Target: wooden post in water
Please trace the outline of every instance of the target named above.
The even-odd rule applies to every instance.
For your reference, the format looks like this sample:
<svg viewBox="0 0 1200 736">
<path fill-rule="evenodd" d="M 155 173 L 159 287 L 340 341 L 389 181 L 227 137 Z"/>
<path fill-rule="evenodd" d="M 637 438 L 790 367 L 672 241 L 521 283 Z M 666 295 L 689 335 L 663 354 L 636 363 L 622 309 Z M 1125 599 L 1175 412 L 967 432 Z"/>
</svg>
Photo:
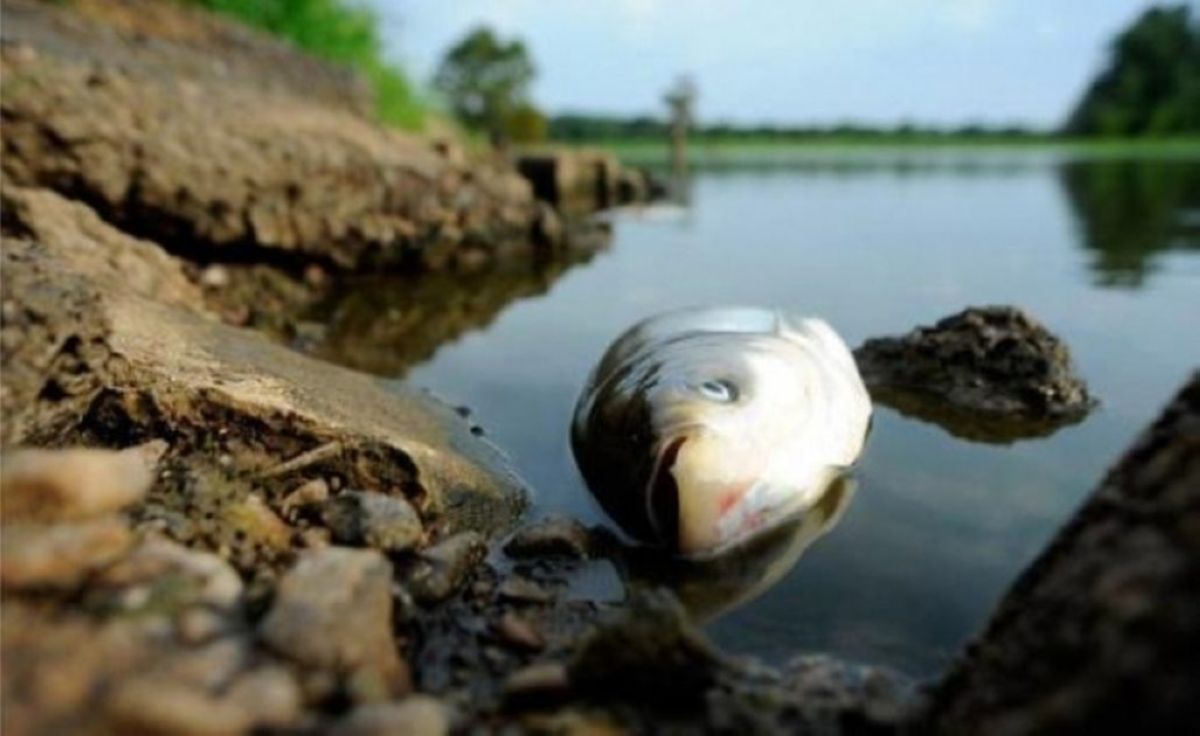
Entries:
<svg viewBox="0 0 1200 736">
<path fill-rule="evenodd" d="M 676 82 L 673 88 L 665 95 L 664 99 L 670 111 L 671 159 L 672 177 L 677 180 L 685 179 L 687 172 L 687 160 L 686 143 L 687 131 L 692 119 L 692 112 L 696 95 L 696 88 L 690 77 L 682 76 Z"/>
</svg>

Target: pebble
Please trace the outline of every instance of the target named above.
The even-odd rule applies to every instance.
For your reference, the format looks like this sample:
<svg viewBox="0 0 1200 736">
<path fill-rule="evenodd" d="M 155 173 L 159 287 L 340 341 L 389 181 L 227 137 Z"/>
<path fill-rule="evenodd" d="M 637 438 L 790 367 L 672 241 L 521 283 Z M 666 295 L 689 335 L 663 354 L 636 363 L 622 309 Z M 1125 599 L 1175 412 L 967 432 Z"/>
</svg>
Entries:
<svg viewBox="0 0 1200 736">
<path fill-rule="evenodd" d="M 561 516 L 549 516 L 529 524 L 517 531 L 504 547 L 505 554 L 514 558 L 541 557 L 566 557 L 580 559 L 586 559 L 589 555 L 591 547 L 591 532 L 584 524 L 572 518 Z"/>
<path fill-rule="evenodd" d="M 368 491 L 345 491 L 329 500 L 324 506 L 324 519 L 336 543 L 367 546 L 387 552 L 399 552 L 411 549 L 422 539 L 423 529 L 419 515 L 404 498 Z"/>
<path fill-rule="evenodd" d="M 407 686 L 407 672 L 397 653 L 392 631 L 391 564 L 377 551 L 329 547 L 304 553 L 296 565 L 281 578 L 272 606 L 260 625 L 261 637 L 272 649 L 304 666 L 340 671 L 365 670 L 377 674 L 388 688 L 398 692 Z"/>
<path fill-rule="evenodd" d="M 545 639 L 529 622 L 512 612 L 506 612 L 499 620 L 495 626 L 497 635 L 506 642 L 519 648 L 535 652 L 545 647 Z"/>
<path fill-rule="evenodd" d="M 486 545 L 482 536 L 474 531 L 465 531 L 447 538 L 423 551 L 419 561 L 407 580 L 407 587 L 417 601 L 425 605 L 446 599 L 465 582 L 472 569 L 482 561 L 486 551 Z"/>
<path fill-rule="evenodd" d="M 252 714 L 256 727 L 280 728 L 288 725 L 299 719 L 303 705 L 301 689 L 289 670 L 279 665 L 264 665 L 238 676 L 230 686 L 226 694 L 228 700 L 244 708 Z"/>
<path fill-rule="evenodd" d="M 569 692 L 570 684 L 567 666 L 558 662 L 543 662 L 532 664 L 513 672 L 506 678 L 503 689 L 506 699 L 516 701 L 547 700 L 561 697 Z"/>
<path fill-rule="evenodd" d="M 398 734 L 409 736 L 443 736 L 450 731 L 450 718 L 447 708 L 436 698 L 428 695 L 414 694 L 398 702 L 369 704 L 356 707 L 330 731 L 335 736 L 392 736 Z"/>
<path fill-rule="evenodd" d="M 5 521 L 28 520 L 65 520 L 89 518 L 120 510 L 140 500 L 153 482 L 156 464 L 168 448 L 167 443 L 158 440 L 120 451 L 96 449 L 42 450 L 26 449 L 4 454 L 0 476 L 0 497 Z"/>
<path fill-rule="evenodd" d="M 134 543 L 134 538 L 124 520 L 118 517 L 104 517 L 80 522 L 46 525 L 34 523 L 6 524 L 0 537 L 0 584 L 6 589 L 46 588 L 63 590 L 77 587 L 88 574 L 114 562 L 127 552 Z"/>
<path fill-rule="evenodd" d="M 231 610 L 240 604 L 244 587 L 240 576 L 224 559 L 213 553 L 191 549 L 164 537 L 152 536 L 145 539 L 121 560 L 99 573 L 95 583 L 110 587 L 127 587 L 152 583 L 168 576 L 177 576 L 188 584 L 180 587 L 187 593 L 178 603 L 182 606 L 198 606 L 224 611 Z"/>
<path fill-rule="evenodd" d="M 254 720 L 247 710 L 236 703 L 224 701 L 187 685 L 149 676 L 144 676 L 121 682 L 105 699 L 106 711 L 113 733 L 176 734 L 184 736 L 222 736 L 246 733 L 250 728 Z"/>
<path fill-rule="evenodd" d="M 285 514 L 293 514 L 297 511 L 305 508 L 324 504 L 328 499 L 330 490 L 327 482 L 321 478 L 315 478 L 300 485 L 287 495 L 283 500 L 281 506 Z"/>
<path fill-rule="evenodd" d="M 544 604 L 552 602 L 554 598 L 553 593 L 527 578 L 518 576 L 512 576 L 504 580 L 497 590 L 498 597 L 508 600 L 526 603 Z"/>
</svg>

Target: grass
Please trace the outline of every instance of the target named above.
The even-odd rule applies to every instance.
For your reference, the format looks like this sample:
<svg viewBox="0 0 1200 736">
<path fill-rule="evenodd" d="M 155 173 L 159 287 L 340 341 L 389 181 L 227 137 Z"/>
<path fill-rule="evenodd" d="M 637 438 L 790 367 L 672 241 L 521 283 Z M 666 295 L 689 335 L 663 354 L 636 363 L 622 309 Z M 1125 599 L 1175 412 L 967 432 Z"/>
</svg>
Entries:
<svg viewBox="0 0 1200 736">
<path fill-rule="evenodd" d="M 913 137 L 876 136 L 850 137 L 829 136 L 818 138 L 702 138 L 688 141 L 688 157 L 691 164 L 700 168 L 739 165 L 784 166 L 825 156 L 915 151 L 1039 151 L 1095 156 L 1140 156 L 1200 158 L 1200 138 L 1073 138 L 1050 136 L 978 137 L 949 136 Z M 616 139 L 612 140 L 572 141 L 572 145 L 584 145 L 610 151 L 626 164 L 658 167 L 669 162 L 669 143 L 660 139 Z"/>
<path fill-rule="evenodd" d="M 385 59 L 376 16 L 369 8 L 344 0 L 183 0 L 236 19 L 248 25 L 286 39 L 300 49 L 322 59 L 352 67 L 366 78 L 374 94 L 377 115 L 382 122 L 412 130 L 421 129 L 428 110 L 402 68 Z"/>
</svg>

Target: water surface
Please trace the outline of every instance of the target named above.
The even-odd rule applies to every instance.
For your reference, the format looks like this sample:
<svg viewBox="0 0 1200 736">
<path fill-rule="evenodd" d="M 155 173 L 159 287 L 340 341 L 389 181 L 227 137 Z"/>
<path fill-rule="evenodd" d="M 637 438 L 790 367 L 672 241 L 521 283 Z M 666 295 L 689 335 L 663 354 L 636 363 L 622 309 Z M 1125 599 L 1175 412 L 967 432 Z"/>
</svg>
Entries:
<svg viewBox="0 0 1200 736">
<path fill-rule="evenodd" d="M 1024 307 L 1064 338 L 1102 407 L 1087 420 L 1042 439 L 979 445 L 879 406 L 854 496 L 836 527 L 819 539 L 774 587 L 708 625 L 711 635 L 727 649 L 779 661 L 803 649 L 891 665 L 918 676 L 935 674 L 980 625 L 1007 585 L 1079 503 L 1114 459 L 1200 362 L 1200 160 L 1084 159 L 1047 151 L 859 152 L 843 158 L 827 153 L 784 166 L 699 172 L 690 184 L 690 208 L 673 216 L 618 215 L 611 250 L 491 311 L 445 344 L 424 351 L 403 378 L 470 406 L 496 442 L 509 451 L 537 494 L 537 506 L 602 522 L 572 463 L 567 432 L 571 409 L 585 376 L 609 342 L 631 323 L 660 310 L 696 304 L 762 304 L 823 316 L 853 345 L 870 336 L 902 332 L 974 304 L 1014 304 Z"/>
</svg>

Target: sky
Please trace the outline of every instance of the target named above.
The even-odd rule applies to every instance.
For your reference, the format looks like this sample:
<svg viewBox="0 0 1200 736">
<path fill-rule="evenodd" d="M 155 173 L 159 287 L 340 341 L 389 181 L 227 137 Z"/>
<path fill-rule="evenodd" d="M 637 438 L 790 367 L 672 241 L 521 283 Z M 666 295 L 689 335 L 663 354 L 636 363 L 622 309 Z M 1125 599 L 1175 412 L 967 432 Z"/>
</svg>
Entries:
<svg viewBox="0 0 1200 736">
<path fill-rule="evenodd" d="M 979 123 L 1048 127 L 1059 125 L 1102 62 L 1110 37 L 1152 3 L 1143 0 L 695 0 L 365 0 L 378 11 L 389 56 L 404 64 L 418 80 L 428 81 L 445 49 L 476 25 L 488 24 L 503 35 L 525 39 L 539 72 L 531 96 L 544 111 L 626 114 L 663 113 L 662 94 L 681 73 L 691 74 L 699 91 L 696 114 L 704 122 L 823 124 L 844 121 L 891 124 L 902 121 L 940 125 Z"/>
</svg>

